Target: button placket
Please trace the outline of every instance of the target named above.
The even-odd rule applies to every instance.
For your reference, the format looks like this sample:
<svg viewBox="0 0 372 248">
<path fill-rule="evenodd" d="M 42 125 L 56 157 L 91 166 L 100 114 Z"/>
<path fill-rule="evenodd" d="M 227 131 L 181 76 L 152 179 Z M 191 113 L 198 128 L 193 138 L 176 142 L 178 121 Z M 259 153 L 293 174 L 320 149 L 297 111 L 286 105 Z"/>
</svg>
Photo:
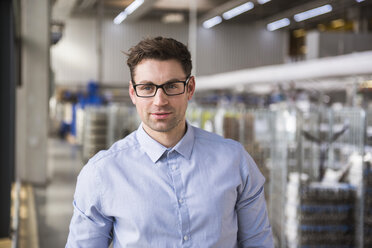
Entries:
<svg viewBox="0 0 372 248">
<path fill-rule="evenodd" d="M 189 213 L 184 197 L 182 197 L 184 194 L 184 187 L 182 178 L 182 174 L 180 170 L 180 167 L 177 162 L 177 157 L 174 151 L 167 154 L 168 163 L 168 167 L 170 171 L 170 175 L 171 175 L 175 192 L 176 198 L 178 202 L 178 209 L 180 217 L 181 225 L 181 235 L 184 246 L 182 247 L 189 247 L 191 241 L 190 238 L 189 229 L 190 225 L 189 220 Z"/>
</svg>

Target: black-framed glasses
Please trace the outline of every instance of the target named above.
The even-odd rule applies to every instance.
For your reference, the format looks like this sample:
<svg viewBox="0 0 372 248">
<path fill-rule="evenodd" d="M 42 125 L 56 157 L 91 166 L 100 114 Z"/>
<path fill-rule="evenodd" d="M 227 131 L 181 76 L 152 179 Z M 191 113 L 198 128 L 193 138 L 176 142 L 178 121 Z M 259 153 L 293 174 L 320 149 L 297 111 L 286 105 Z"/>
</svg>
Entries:
<svg viewBox="0 0 372 248">
<path fill-rule="evenodd" d="M 161 88 L 166 95 L 171 96 L 180 95 L 184 93 L 187 85 L 191 77 L 189 76 L 188 76 L 185 81 L 176 81 L 168 82 L 160 85 L 152 84 L 154 83 L 136 84 L 134 82 L 133 87 L 137 96 L 146 98 L 153 97 L 156 95 L 158 89 Z"/>
</svg>

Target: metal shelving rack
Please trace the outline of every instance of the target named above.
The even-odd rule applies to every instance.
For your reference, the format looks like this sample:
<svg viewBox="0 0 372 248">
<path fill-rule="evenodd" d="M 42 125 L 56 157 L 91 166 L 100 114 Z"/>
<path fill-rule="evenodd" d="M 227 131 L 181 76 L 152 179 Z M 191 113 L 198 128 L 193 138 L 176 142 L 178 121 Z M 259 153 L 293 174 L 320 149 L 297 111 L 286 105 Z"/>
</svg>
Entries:
<svg viewBox="0 0 372 248">
<path fill-rule="evenodd" d="M 365 248 L 372 247 L 372 108 L 367 108 L 366 113 L 366 119 L 365 142 L 365 154 L 363 178 L 364 188 L 364 217 L 363 228 L 364 240 L 363 238 Z"/>
<path fill-rule="evenodd" d="M 324 231 L 336 230 L 322 224 L 317 225 L 315 219 L 311 226 L 305 225 L 303 221 L 311 211 L 305 212 L 310 209 L 316 211 L 326 211 L 330 214 L 334 211 L 346 211 L 341 204 L 336 203 L 328 208 L 322 202 L 320 193 L 318 202 L 315 197 L 311 200 L 313 205 L 319 204 L 313 208 L 303 201 L 308 196 L 304 193 L 313 190 L 321 192 L 337 188 L 335 192 L 339 192 L 339 188 L 344 189 L 345 187 L 356 195 L 355 199 L 351 198 L 343 205 L 353 204 L 346 214 L 355 213 L 354 224 L 349 226 L 353 231 L 351 244 L 355 247 L 362 247 L 363 241 L 363 199 L 362 166 L 361 162 L 364 154 L 364 144 L 365 116 L 364 111 L 359 108 L 345 108 L 338 110 L 322 107 L 312 108 L 309 112 L 304 112 L 289 105 L 279 105 L 271 110 L 274 114 L 272 122 L 275 123 L 271 132 L 272 140 L 270 175 L 270 189 L 269 214 L 274 233 L 278 240 L 277 247 L 301 247 L 301 239 L 304 243 L 305 237 L 301 238 L 301 233 L 305 234 L 304 230 L 309 230 L 320 235 L 325 235 Z M 347 167 L 348 177 L 343 179 L 346 184 L 336 183 L 327 187 L 322 185 L 320 189 L 310 183 L 320 181 L 320 159 L 324 159 L 325 168 L 330 168 L 338 172 Z M 334 143 L 321 142 L 315 143 L 305 139 L 304 130 L 320 140 L 328 140 L 343 129 L 346 125 L 348 129 L 343 131 Z M 298 231 L 298 235 L 288 236 L 289 232 L 285 229 L 294 231 Z M 290 178 L 292 178 L 292 183 L 288 189 Z M 343 221 L 339 221 L 339 228 Z M 294 193 L 297 199 L 292 198 Z M 351 220 L 345 218 L 345 222 Z M 299 179 L 304 177 L 307 179 Z"/>
<path fill-rule="evenodd" d="M 307 155 L 302 156 L 301 171 L 306 172 L 313 183 L 302 185 L 300 190 L 299 233 L 299 246 L 306 244 L 311 248 L 321 244 L 326 246 L 325 240 L 331 245 L 343 245 L 347 247 L 362 247 L 363 241 L 363 182 L 362 178 L 363 170 L 364 143 L 365 117 L 364 111 L 359 108 L 345 108 L 338 110 L 320 107 L 303 118 L 303 128 L 309 133 L 313 133 L 318 152 L 318 161 L 311 159 Z M 324 183 L 329 180 L 331 174 L 345 183 L 335 182 L 328 184 Z M 305 150 L 310 147 L 309 140 L 301 139 Z M 320 165 L 324 163 L 324 167 L 335 171 L 327 171 L 324 177 Z M 313 191 L 318 193 L 309 198 L 307 193 Z M 327 195 L 335 199 L 327 201 Z M 314 183 L 322 179 L 323 184 Z M 351 196 L 345 199 L 345 193 Z M 331 219 L 332 215 L 339 218 Z M 310 152 L 304 150 L 303 154 Z M 342 179 L 343 175 L 349 176 Z M 321 243 L 316 243 L 316 239 Z"/>
<path fill-rule="evenodd" d="M 365 170 L 365 181 L 372 177 L 372 172 L 363 168 L 364 145 L 366 114 L 361 108 L 344 108 L 336 110 L 323 106 L 313 106 L 307 111 L 303 111 L 290 104 L 277 104 L 268 109 L 262 109 L 248 110 L 238 106 L 221 109 L 205 108 L 194 106 L 189 113 L 192 122 L 197 122 L 202 127 L 204 112 L 208 111 L 211 115 L 209 119 L 213 122 L 214 131 L 227 137 L 241 142 L 254 159 L 265 176 L 267 180 L 265 187 L 269 216 L 276 242 L 276 247 L 304 247 L 300 242 L 306 240 L 304 231 L 310 231 L 321 240 L 319 235 L 332 235 L 347 230 L 349 236 L 345 238 L 351 247 L 363 247 L 364 239 L 364 225 L 372 233 L 372 223 L 364 220 L 364 213 L 368 214 L 370 208 L 372 217 L 372 201 L 367 197 L 366 204 L 371 204 L 366 207 L 364 203 L 364 195 L 370 191 L 372 200 L 372 185 L 364 191 L 362 176 Z M 320 159 L 324 159 L 324 168 L 332 169 L 336 172 L 346 172 L 342 181 L 328 186 L 317 183 L 321 177 L 320 168 Z M 332 228 L 322 223 L 316 215 L 310 215 L 315 211 L 320 211 L 333 216 L 341 216 Z M 336 201 L 323 202 L 324 192 L 333 192 Z M 314 142 L 305 137 L 304 131 L 318 138 L 318 142 Z M 219 130 L 216 119 L 223 117 L 223 131 Z M 288 235 L 288 230 L 298 232 L 291 241 Z M 309 192 L 320 192 L 318 197 L 309 198 Z M 338 196 L 342 197 L 343 193 L 351 196 L 347 199 L 338 201 Z M 327 142 L 338 133 L 340 133 L 338 138 L 333 142 Z M 293 221 L 298 222 L 290 229 L 286 229 Z M 317 243 L 312 242 L 309 247 L 316 247 Z M 295 201 L 291 198 L 289 194 L 295 194 Z M 288 203 L 293 204 L 287 211 Z M 296 183 L 288 185 L 291 180 Z M 349 222 L 345 226 L 342 221 Z M 313 220 L 305 223 L 304 220 Z"/>
<path fill-rule="evenodd" d="M 138 115 L 137 115 L 135 107 L 129 106 L 127 104 L 119 103 L 113 103 L 107 106 L 107 120 L 108 125 L 107 134 L 107 147 L 111 146 L 115 142 L 123 138 L 129 134 L 133 131 L 137 129 L 140 122 Z"/>
<path fill-rule="evenodd" d="M 289 171 L 295 171 L 297 166 L 296 157 L 298 144 L 296 139 L 297 135 L 297 116 L 298 114 L 296 110 L 285 105 L 279 105 L 272 109 L 273 115 L 271 120 L 273 124 L 271 129 L 272 145 L 270 157 L 270 186 L 269 209 L 269 215 L 274 235 L 277 240 L 277 247 L 287 247 L 287 240 L 285 231 L 286 221 L 285 207 L 287 201 L 286 197 L 288 177 Z"/>
<path fill-rule="evenodd" d="M 253 110 L 248 110 L 244 112 L 242 120 L 242 137 L 240 141 L 245 147 L 248 152 L 252 157 L 255 161 L 259 169 L 266 179 L 264 187 L 265 189 L 265 196 L 267 204 L 268 210 L 270 207 L 270 203 L 269 199 L 270 195 L 270 163 L 271 145 L 272 141 L 271 137 L 271 133 L 273 122 L 273 114 L 270 110 L 262 109 L 257 109 Z"/>
</svg>

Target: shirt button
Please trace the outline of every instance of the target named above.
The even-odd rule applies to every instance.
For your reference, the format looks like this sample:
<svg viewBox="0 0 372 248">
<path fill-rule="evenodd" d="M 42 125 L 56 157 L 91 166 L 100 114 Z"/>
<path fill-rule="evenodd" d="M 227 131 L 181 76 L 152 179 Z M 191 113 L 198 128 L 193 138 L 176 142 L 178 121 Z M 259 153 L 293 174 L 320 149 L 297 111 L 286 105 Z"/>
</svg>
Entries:
<svg viewBox="0 0 372 248">
<path fill-rule="evenodd" d="M 183 238 L 186 242 L 189 238 L 186 234 Z"/>
<path fill-rule="evenodd" d="M 174 172 L 177 168 L 177 166 L 175 165 L 174 166 L 173 164 L 172 169 Z"/>
<path fill-rule="evenodd" d="M 183 199 L 180 199 L 178 200 L 181 205 L 183 203 Z"/>
</svg>

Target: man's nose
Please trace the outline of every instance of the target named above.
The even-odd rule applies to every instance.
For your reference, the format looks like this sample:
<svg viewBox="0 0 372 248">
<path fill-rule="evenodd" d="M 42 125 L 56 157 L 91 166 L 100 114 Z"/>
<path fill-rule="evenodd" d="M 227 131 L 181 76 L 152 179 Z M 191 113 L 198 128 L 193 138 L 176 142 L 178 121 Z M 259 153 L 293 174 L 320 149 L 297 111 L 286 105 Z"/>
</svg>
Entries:
<svg viewBox="0 0 372 248">
<path fill-rule="evenodd" d="M 168 103 L 168 97 L 165 93 L 163 88 L 158 88 L 158 89 L 154 97 L 154 104 L 157 105 L 164 105 Z"/>
</svg>

